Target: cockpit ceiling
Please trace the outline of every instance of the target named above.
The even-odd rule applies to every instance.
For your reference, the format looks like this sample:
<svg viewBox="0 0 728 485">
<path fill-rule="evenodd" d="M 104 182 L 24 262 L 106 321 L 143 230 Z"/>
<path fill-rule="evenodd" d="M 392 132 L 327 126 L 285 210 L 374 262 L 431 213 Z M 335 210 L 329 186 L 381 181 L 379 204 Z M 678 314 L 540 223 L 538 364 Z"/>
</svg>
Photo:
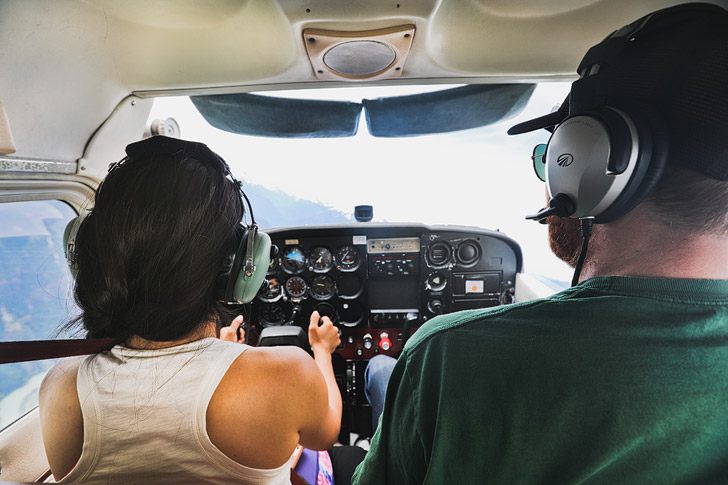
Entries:
<svg viewBox="0 0 728 485">
<path fill-rule="evenodd" d="M 403 84 L 535 82 L 541 80 L 573 78 L 575 67 L 588 46 L 597 42 L 611 30 L 655 9 L 675 4 L 680 0 L 462 0 L 368 0 L 359 2 L 334 0 L 35 0 L 0 2 L 0 59 L 3 71 L 0 81 L 0 97 L 6 108 L 20 156 L 72 161 L 82 157 L 88 140 L 121 101 L 132 93 L 142 97 L 175 94 L 217 94 L 340 85 L 348 82 L 317 80 L 304 44 L 303 29 L 366 31 L 414 24 L 414 33 L 404 66 L 396 78 L 370 82 Z"/>
<path fill-rule="evenodd" d="M 132 92 L 317 82 L 306 53 L 301 33 L 308 28 L 361 31 L 412 23 L 417 28 L 402 79 L 428 79 L 446 77 L 532 77 L 571 76 L 586 47 L 602 39 L 608 26 L 619 26 L 653 9 L 680 2 L 659 0 L 640 1 L 590 0 L 486 0 L 454 1 L 442 0 L 342 2 L 338 0 L 125 0 L 68 0 L 63 2 L 36 0 L 29 2 L 3 2 L 0 34 L 4 46 L 16 45 L 17 34 L 24 38 L 24 54 L 5 55 L 4 69 L 33 58 L 35 72 L 68 76 L 72 74 L 98 78 Z"/>
</svg>

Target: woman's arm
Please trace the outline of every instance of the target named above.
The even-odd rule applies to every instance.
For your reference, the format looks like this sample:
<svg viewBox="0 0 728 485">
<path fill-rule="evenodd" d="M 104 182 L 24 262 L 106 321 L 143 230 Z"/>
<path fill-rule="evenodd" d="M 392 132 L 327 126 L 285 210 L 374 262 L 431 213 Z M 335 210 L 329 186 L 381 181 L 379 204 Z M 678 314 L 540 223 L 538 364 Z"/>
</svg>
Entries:
<svg viewBox="0 0 728 485">
<path fill-rule="evenodd" d="M 258 468 L 274 468 L 289 458 L 297 443 L 315 450 L 327 450 L 337 441 L 341 420 L 341 397 L 334 377 L 330 353 L 339 346 L 338 329 L 326 317 L 319 328 L 319 314 L 313 313 L 308 336 L 314 350 L 315 360 L 299 347 L 290 346 L 249 348 L 232 365 L 218 386 L 209 404 L 207 414 L 207 430 L 211 440 L 220 450 L 238 463 Z M 221 331 L 220 338 L 235 341 L 242 319 L 235 319 L 229 329 Z"/>
<path fill-rule="evenodd" d="M 309 341 L 314 354 L 314 360 L 325 380 L 327 393 L 328 407 L 319 425 L 323 429 L 321 434 L 329 437 L 324 442 L 331 441 L 330 445 L 318 447 L 320 449 L 327 449 L 335 442 L 338 437 L 341 422 L 342 408 L 341 394 L 335 379 L 332 363 L 332 354 L 340 343 L 339 331 L 327 316 L 320 319 L 318 312 L 314 311 L 310 317 L 309 334 Z M 303 442 L 304 438 L 302 433 L 301 443 L 310 448 L 317 449 L 318 448 Z"/>
</svg>

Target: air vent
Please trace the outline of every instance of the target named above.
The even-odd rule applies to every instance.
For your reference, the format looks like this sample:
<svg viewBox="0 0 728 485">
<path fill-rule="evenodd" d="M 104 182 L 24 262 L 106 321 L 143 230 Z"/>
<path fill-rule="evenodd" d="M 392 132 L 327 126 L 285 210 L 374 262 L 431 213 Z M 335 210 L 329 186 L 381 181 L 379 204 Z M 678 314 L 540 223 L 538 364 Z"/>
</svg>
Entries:
<svg viewBox="0 0 728 485">
<path fill-rule="evenodd" d="M 456 254 L 457 258 L 462 265 L 471 265 L 477 262 L 480 258 L 480 254 L 479 245 L 475 241 L 469 240 L 464 242 L 459 245 Z"/>
</svg>

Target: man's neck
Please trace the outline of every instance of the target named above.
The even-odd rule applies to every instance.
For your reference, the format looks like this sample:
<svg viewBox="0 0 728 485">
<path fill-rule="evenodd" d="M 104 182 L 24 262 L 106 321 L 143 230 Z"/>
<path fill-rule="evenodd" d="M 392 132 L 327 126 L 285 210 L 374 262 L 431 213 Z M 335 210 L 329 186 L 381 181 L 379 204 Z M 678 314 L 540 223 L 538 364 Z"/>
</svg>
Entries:
<svg viewBox="0 0 728 485">
<path fill-rule="evenodd" d="M 728 279 L 728 237 L 724 236 L 688 233 L 675 231 L 640 218 L 639 214 L 613 223 L 602 225 L 595 225 L 586 260 L 579 281 L 595 276 L 622 276 L 709 279 Z"/>
</svg>

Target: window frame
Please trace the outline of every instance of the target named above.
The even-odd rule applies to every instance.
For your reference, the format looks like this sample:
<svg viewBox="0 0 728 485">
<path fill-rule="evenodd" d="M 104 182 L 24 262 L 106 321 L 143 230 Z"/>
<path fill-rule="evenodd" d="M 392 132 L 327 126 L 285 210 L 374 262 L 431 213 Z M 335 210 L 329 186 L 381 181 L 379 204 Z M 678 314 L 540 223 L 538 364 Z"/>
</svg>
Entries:
<svg viewBox="0 0 728 485">
<path fill-rule="evenodd" d="M 59 201 L 67 204 L 77 215 L 81 209 L 92 207 L 94 193 L 93 182 L 85 177 L 75 176 L 66 176 L 57 174 L 4 172 L 0 170 L 0 204 L 11 203 L 41 201 Z M 7 426 L 2 426 L 1 433 L 28 414 L 38 408 L 35 407 L 20 416 L 10 416 Z"/>
</svg>

